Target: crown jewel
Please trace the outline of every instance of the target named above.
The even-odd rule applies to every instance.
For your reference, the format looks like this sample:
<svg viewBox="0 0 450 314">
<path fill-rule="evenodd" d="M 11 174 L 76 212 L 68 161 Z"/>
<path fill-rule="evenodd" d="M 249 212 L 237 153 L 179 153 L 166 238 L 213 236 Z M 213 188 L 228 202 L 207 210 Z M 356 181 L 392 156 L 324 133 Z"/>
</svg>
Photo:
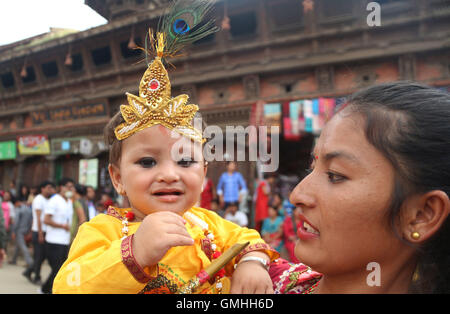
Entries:
<svg viewBox="0 0 450 314">
<path fill-rule="evenodd" d="M 199 109 L 197 105 L 187 104 L 189 96 L 184 94 L 171 98 L 171 86 L 168 74 L 159 57 L 156 57 L 144 74 L 141 80 L 139 88 L 139 97 L 127 92 L 128 105 L 121 105 L 120 110 L 125 122 L 116 127 L 115 133 L 118 140 L 124 139 L 143 129 L 159 124 L 190 138 L 195 141 L 203 142 L 202 133 L 191 125 L 192 120 L 194 116 Z"/>
</svg>

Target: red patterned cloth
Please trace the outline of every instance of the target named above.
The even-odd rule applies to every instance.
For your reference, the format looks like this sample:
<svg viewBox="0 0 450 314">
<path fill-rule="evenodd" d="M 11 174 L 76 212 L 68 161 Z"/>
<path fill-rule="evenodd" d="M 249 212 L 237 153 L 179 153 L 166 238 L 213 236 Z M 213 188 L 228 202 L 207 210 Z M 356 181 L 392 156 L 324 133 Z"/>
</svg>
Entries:
<svg viewBox="0 0 450 314">
<path fill-rule="evenodd" d="M 211 210 L 211 204 L 213 197 L 213 193 L 214 185 L 212 180 L 211 179 L 207 179 L 203 190 L 201 194 L 201 195 L 200 207 Z"/>
<path fill-rule="evenodd" d="M 273 283 L 274 294 L 300 294 L 304 292 L 322 278 L 322 274 L 314 271 L 309 267 L 301 263 L 295 264 L 289 262 L 280 258 L 270 264 L 269 273 Z"/>
</svg>

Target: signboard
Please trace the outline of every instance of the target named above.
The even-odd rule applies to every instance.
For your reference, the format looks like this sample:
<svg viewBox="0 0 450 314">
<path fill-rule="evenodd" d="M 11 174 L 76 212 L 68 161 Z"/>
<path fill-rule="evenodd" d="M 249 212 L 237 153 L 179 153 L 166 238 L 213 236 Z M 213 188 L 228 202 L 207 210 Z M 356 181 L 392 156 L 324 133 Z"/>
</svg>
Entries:
<svg viewBox="0 0 450 314">
<path fill-rule="evenodd" d="M 50 147 L 48 139 L 46 135 L 31 135 L 29 136 L 21 136 L 17 138 L 18 144 L 18 150 L 21 155 L 45 155 L 50 154 Z"/>
<path fill-rule="evenodd" d="M 0 160 L 8 160 L 15 159 L 17 155 L 16 150 L 16 141 L 9 141 L 5 142 L 0 142 Z"/>
<path fill-rule="evenodd" d="M 99 163 L 98 159 L 81 159 L 79 162 L 79 183 L 83 185 L 87 185 L 91 186 L 95 189 L 97 189 L 98 185 L 98 167 Z"/>
<path fill-rule="evenodd" d="M 107 150 L 107 148 L 103 141 L 103 136 L 89 136 L 87 137 L 59 138 L 53 139 L 51 141 L 51 149 L 53 155 L 74 154 L 81 154 L 86 156 L 95 155 L 99 153 Z"/>
<path fill-rule="evenodd" d="M 75 106 L 69 107 L 57 108 L 39 111 L 30 113 L 31 118 L 34 125 L 44 124 L 50 122 L 56 122 L 70 120 L 75 120 L 94 117 L 103 116 L 107 114 L 106 110 L 106 106 L 103 104 L 88 104 L 86 105 Z"/>
</svg>

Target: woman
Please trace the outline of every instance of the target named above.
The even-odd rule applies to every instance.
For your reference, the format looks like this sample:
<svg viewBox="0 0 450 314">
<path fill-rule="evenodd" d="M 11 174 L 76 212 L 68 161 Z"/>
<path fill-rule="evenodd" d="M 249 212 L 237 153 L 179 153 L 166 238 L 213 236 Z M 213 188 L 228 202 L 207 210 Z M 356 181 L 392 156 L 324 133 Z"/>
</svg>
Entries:
<svg viewBox="0 0 450 314">
<path fill-rule="evenodd" d="M 72 242 L 76 235 L 80 226 L 87 221 L 88 214 L 87 211 L 88 210 L 83 198 L 87 193 L 86 187 L 77 183 L 75 186 L 75 192 L 73 196 L 72 194 L 73 209 L 72 224 L 70 230 L 71 236 L 70 238 Z"/>
<path fill-rule="evenodd" d="M 400 82 L 375 86 L 357 93 L 350 98 L 344 108 L 334 116 L 324 129 L 314 150 L 311 173 L 296 186 L 290 197 L 291 202 L 301 210 L 300 218 L 301 222 L 298 234 L 300 238 L 295 248 L 295 254 L 300 261 L 323 275 L 301 277 L 311 270 L 302 265 L 296 280 L 287 285 L 285 276 L 272 275 L 275 284 L 279 289 L 275 292 L 288 293 L 291 286 L 297 287 L 295 292 L 330 293 L 450 293 L 450 263 L 450 224 L 448 216 L 450 211 L 450 96 L 446 93 L 413 83 Z"/>
<path fill-rule="evenodd" d="M 30 194 L 28 186 L 24 184 L 21 184 L 18 193 L 17 199 L 22 202 L 25 202 L 25 204 L 28 200 L 29 194 Z"/>
<path fill-rule="evenodd" d="M 215 189 L 213 181 L 210 178 L 206 177 L 203 183 L 203 186 L 200 199 L 200 207 L 211 210 L 211 206 L 212 200 L 216 197 L 215 193 Z"/>
<path fill-rule="evenodd" d="M 279 213 L 276 208 L 274 204 L 270 204 L 268 208 L 268 216 L 263 222 L 261 231 L 261 235 L 266 243 L 268 244 L 278 252 L 281 252 L 284 244 L 283 241 L 283 233 L 282 228 L 283 222 L 283 218 L 279 216 Z"/>
<path fill-rule="evenodd" d="M 5 191 L 3 195 L 3 199 L 1 205 L 3 212 L 4 218 L 4 222 L 7 233 L 8 232 L 10 231 L 10 227 L 14 222 L 15 212 L 13 203 L 12 194 L 10 191 Z"/>
</svg>

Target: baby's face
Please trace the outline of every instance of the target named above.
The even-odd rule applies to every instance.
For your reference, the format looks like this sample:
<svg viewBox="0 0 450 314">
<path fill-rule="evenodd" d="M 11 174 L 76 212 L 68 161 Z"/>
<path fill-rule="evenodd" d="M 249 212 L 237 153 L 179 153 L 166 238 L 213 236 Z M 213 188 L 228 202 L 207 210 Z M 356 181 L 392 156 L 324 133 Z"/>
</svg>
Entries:
<svg viewBox="0 0 450 314">
<path fill-rule="evenodd" d="M 200 143 L 193 143 L 190 139 L 183 137 L 172 138 L 170 130 L 160 125 L 157 125 L 140 131 L 123 141 L 120 168 L 112 171 L 116 187 L 120 184 L 133 208 L 146 215 L 158 211 L 171 211 L 181 215 L 199 200 L 202 185 L 206 172 L 202 155 L 202 148 Z"/>
</svg>

